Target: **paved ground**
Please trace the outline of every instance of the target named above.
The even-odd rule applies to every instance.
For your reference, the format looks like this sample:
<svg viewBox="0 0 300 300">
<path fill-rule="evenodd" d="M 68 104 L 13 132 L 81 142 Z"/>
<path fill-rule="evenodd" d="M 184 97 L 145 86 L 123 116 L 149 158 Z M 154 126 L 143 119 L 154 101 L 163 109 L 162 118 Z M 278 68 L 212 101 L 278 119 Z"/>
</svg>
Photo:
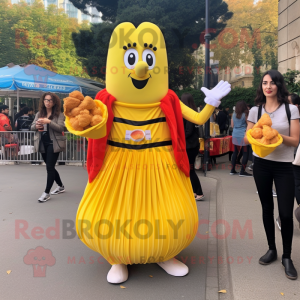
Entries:
<svg viewBox="0 0 300 300">
<path fill-rule="evenodd" d="M 96 253 L 89 249 L 77 237 L 66 239 L 62 234 L 67 232 L 62 227 L 67 221 L 69 225 L 74 221 L 79 201 L 83 193 L 87 179 L 86 171 L 82 167 L 68 166 L 57 166 L 67 190 L 66 193 L 54 197 L 46 203 L 39 204 L 37 200 L 44 188 L 46 175 L 45 166 L 34 166 L 22 165 L 0 165 L 0 218 L 1 249 L 0 254 L 1 276 L 1 300 L 22 299 L 133 299 L 206 299 L 212 292 L 215 300 L 218 296 L 216 287 L 212 290 L 208 287 L 217 285 L 217 273 L 215 264 L 208 266 L 205 260 L 200 264 L 201 257 L 207 258 L 208 240 L 203 238 L 195 238 L 191 245 L 178 256 L 180 260 L 185 260 L 190 269 L 189 275 L 183 278 L 173 277 L 167 274 L 155 264 L 143 265 L 134 265 L 129 267 L 130 279 L 122 285 L 127 289 L 121 289 L 119 285 L 112 285 L 107 283 L 106 278 L 110 265 Z M 56 260 L 55 265 L 46 267 L 46 277 L 34 277 L 33 266 L 25 264 L 23 260 L 28 251 L 39 246 L 50 249 Z M 201 178 L 207 201 L 197 202 L 200 219 L 207 220 L 209 216 L 209 209 L 210 197 L 216 197 L 216 179 Z M 203 224 L 199 229 L 199 233 L 205 235 L 208 230 L 208 224 Z M 54 225 L 58 228 L 56 237 L 51 238 L 55 233 L 54 229 L 46 235 L 45 231 Z M 17 229 L 24 226 L 29 227 L 24 229 L 28 236 L 24 237 Z M 210 248 L 217 243 L 210 239 Z M 8 276 L 7 270 L 12 270 Z M 216 203 L 216 198 L 212 202 Z"/>
<path fill-rule="evenodd" d="M 217 164 L 212 171 L 208 172 L 208 176 L 218 180 L 217 209 L 218 219 L 223 219 L 227 227 L 227 239 L 218 239 L 218 255 L 226 258 L 227 264 L 219 263 L 219 289 L 227 288 L 229 294 L 220 295 L 220 299 L 241 300 L 253 300 L 300 299 L 300 289 L 299 278 L 295 281 L 290 280 L 285 277 L 284 270 L 281 265 L 282 245 L 280 232 L 276 227 L 276 240 L 279 259 L 274 263 L 268 266 L 263 266 L 258 263 L 259 258 L 267 251 L 268 247 L 263 227 L 261 206 L 254 182 L 253 178 L 248 178 L 229 175 L 230 167 L 228 160 L 228 156 L 217 158 Z M 296 268 L 300 275 L 300 233 L 299 224 L 295 224 L 294 233 L 292 258 Z M 243 237 L 238 233 L 234 235 L 239 224 L 242 229 L 248 225 L 248 229 Z M 274 198 L 275 202 L 275 216 L 278 216 L 276 198 Z M 232 286 L 233 293 L 229 293 Z M 253 235 L 249 234 L 252 230 Z"/>
<path fill-rule="evenodd" d="M 67 188 L 67 193 L 52 198 L 49 202 L 40 205 L 36 200 L 42 192 L 45 181 L 45 167 L 24 165 L 14 166 L 0 166 L 0 232 L 2 239 L 0 256 L 1 272 L 1 299 L 81 299 L 146 299 L 255 300 L 299 299 L 300 295 L 299 279 L 295 281 L 288 280 L 285 276 L 280 260 L 268 266 L 260 266 L 257 259 L 267 251 L 267 245 L 261 217 L 261 207 L 253 179 L 229 175 L 228 156 L 216 159 L 218 164 L 204 178 L 202 172 L 198 173 L 207 200 L 197 203 L 201 224 L 198 230 L 199 234 L 190 246 L 177 257 L 186 262 L 190 269 L 190 274 L 183 278 L 176 278 L 168 275 L 155 264 L 129 266 L 130 278 L 124 285 L 127 289 L 121 289 L 119 285 L 111 285 L 106 282 L 106 275 L 110 267 L 99 255 L 86 247 L 77 237 L 71 238 L 64 237 L 63 222 L 73 225 L 79 201 L 83 193 L 87 179 L 86 171 L 82 167 L 62 166 L 57 167 Z M 33 266 L 25 264 L 23 260 L 28 251 L 39 246 L 50 249 L 56 260 L 55 265 L 46 267 L 46 277 L 34 277 Z M 300 273 L 300 229 L 295 225 L 292 259 Z M 41 232 L 54 225 L 57 218 L 58 238 L 51 239 L 42 234 L 40 239 L 34 239 L 32 229 L 38 227 Z M 17 220 L 26 226 L 27 238 L 16 236 Z M 282 254 L 280 230 L 276 230 L 278 254 Z M 222 289 L 226 290 L 226 294 L 217 293 Z M 49 235 L 55 235 L 52 230 Z M 13 271 L 8 275 L 7 270 Z"/>
</svg>

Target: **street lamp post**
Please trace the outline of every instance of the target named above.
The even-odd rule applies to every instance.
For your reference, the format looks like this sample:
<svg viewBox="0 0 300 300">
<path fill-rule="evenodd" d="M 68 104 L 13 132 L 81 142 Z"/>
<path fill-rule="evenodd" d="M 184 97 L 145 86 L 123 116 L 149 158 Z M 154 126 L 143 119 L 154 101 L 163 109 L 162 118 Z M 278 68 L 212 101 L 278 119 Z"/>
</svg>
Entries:
<svg viewBox="0 0 300 300">
<path fill-rule="evenodd" d="M 208 31 L 209 27 L 209 0 L 206 0 L 205 19 L 205 75 L 204 86 L 208 89 L 210 89 L 210 40 L 211 36 Z M 206 177 L 206 175 L 208 168 L 209 155 L 210 137 L 210 119 L 207 120 L 205 127 L 205 141 L 204 158 L 205 170 L 204 174 Z"/>
</svg>

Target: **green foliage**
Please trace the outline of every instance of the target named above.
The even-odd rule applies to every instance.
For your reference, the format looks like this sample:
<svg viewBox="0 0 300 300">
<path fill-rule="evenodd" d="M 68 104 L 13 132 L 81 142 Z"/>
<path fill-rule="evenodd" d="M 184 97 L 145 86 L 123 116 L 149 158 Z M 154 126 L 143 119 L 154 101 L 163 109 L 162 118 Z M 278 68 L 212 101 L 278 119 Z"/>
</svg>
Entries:
<svg viewBox="0 0 300 300">
<path fill-rule="evenodd" d="M 238 101 L 242 100 L 246 102 L 247 104 L 254 105 L 254 101 L 256 96 L 256 88 L 254 87 L 246 88 L 240 87 L 236 87 L 232 89 L 230 93 L 221 100 L 222 105 L 224 108 L 229 107 L 231 112 L 234 105 L 235 106 Z"/>
<path fill-rule="evenodd" d="M 195 103 L 197 107 L 200 105 L 204 106 L 205 104 L 204 100 L 205 96 L 203 92 L 200 90 L 195 89 L 190 87 L 180 90 L 175 90 L 175 92 L 179 98 L 180 100 L 183 93 L 190 93 L 193 97 Z"/>
<path fill-rule="evenodd" d="M 177 89 L 181 86 L 186 87 L 190 86 L 193 82 L 196 73 L 189 72 L 196 64 L 195 58 L 191 55 L 196 47 L 200 45 L 200 34 L 205 30 L 205 0 L 188 0 L 184 1 L 176 0 L 119 0 L 117 9 L 114 16 L 110 14 L 108 17 L 116 20 L 114 23 L 106 22 L 95 24 L 91 27 L 91 31 L 83 30 L 78 34 L 74 33 L 73 37 L 77 50 L 77 54 L 86 59 L 86 65 L 90 76 L 97 76 L 105 80 L 105 73 L 104 68 L 106 64 L 106 60 L 110 35 L 117 24 L 124 22 L 132 22 L 136 27 L 143 22 L 152 22 L 160 27 L 165 37 L 167 47 L 169 70 L 169 85 L 171 89 Z M 211 34 L 213 39 L 221 31 L 226 25 L 227 20 L 231 18 L 232 14 L 228 11 L 227 4 L 221 0 L 210 0 L 210 27 L 216 29 L 216 33 Z M 106 4 L 101 0 L 79 0 L 82 5 L 87 3 L 93 6 Z M 79 1 L 70 0 L 76 6 Z M 180 71 L 180 67 L 183 67 L 183 72 Z"/>
<path fill-rule="evenodd" d="M 253 69 L 253 81 L 252 83 L 253 87 L 257 87 L 259 86 L 262 74 L 261 73 L 261 66 L 263 65 L 263 61 L 262 57 L 261 50 L 257 45 L 257 41 L 255 39 L 255 41 L 251 50 L 252 50 L 253 58 L 253 65 L 252 63 Z"/>
<path fill-rule="evenodd" d="M 233 106 L 235 106 L 238 101 L 242 100 L 246 102 L 247 104 L 254 105 L 254 100 L 256 96 L 256 88 L 252 87 L 248 88 L 238 87 L 234 87 L 228 95 L 221 100 L 221 105 L 222 103 L 223 108 L 225 108 L 229 107 L 231 112 L 233 110 Z M 204 100 L 205 96 L 203 92 L 200 90 L 195 89 L 191 88 L 186 88 L 182 90 L 175 90 L 175 91 L 179 98 L 180 99 L 182 94 L 185 93 L 189 93 L 193 96 L 195 103 L 197 107 L 200 105 L 204 106 L 205 104 Z"/>
<path fill-rule="evenodd" d="M 284 80 L 288 90 L 291 93 L 295 93 L 299 95 L 300 95 L 300 81 L 297 81 L 297 77 L 300 73 L 300 71 L 296 70 L 292 70 L 288 69 L 287 73 L 283 74 Z"/>
<path fill-rule="evenodd" d="M 78 25 L 76 19 L 71 19 L 60 9 L 53 5 L 49 5 L 46 10 L 42 2 L 35 2 L 30 5 L 24 2 L 12 5 L 9 0 L 0 0 L 1 9 L 0 10 L 0 30 L 1 34 L 0 41 L 0 68 L 11 62 L 15 64 L 35 64 L 50 70 L 63 74 L 75 75 L 89 78 L 87 71 L 84 70 L 82 61 L 77 54 L 72 37 L 72 32 L 76 32 L 80 29 L 87 28 L 87 24 Z"/>
</svg>

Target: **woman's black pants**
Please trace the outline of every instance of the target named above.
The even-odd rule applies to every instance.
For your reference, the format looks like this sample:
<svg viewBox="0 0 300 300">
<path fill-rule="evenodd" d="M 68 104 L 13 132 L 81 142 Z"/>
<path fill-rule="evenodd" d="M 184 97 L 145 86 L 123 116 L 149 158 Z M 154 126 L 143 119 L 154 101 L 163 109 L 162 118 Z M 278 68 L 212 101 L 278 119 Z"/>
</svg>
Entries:
<svg viewBox="0 0 300 300">
<path fill-rule="evenodd" d="M 60 186 L 63 186 L 59 174 L 55 168 L 55 165 L 57 161 L 59 155 L 59 151 L 58 153 L 54 153 L 53 148 L 53 144 L 48 144 L 44 143 L 45 153 L 41 153 L 44 161 L 46 163 L 47 175 L 47 183 L 45 191 L 45 193 L 50 193 L 50 191 L 53 185 L 54 181 Z"/>
<path fill-rule="evenodd" d="M 199 146 L 195 147 L 197 148 L 186 149 L 186 151 L 188 156 L 190 167 L 190 178 L 193 190 L 193 192 L 197 194 L 198 195 L 203 195 L 203 193 L 201 185 L 198 177 L 195 171 L 194 166 L 196 156 L 199 154 Z"/>
<path fill-rule="evenodd" d="M 294 165 L 293 166 L 294 175 L 295 183 L 295 194 L 296 200 L 298 205 L 300 205 L 300 166 Z"/>
<path fill-rule="evenodd" d="M 235 171 L 236 162 L 238 154 L 242 151 L 243 151 L 243 157 L 241 169 L 241 172 L 244 172 L 248 161 L 248 157 L 249 153 L 247 146 L 240 146 L 234 145 L 234 151 L 231 159 L 232 167 L 232 171 Z"/>
<path fill-rule="evenodd" d="M 292 245 L 293 231 L 293 218 L 294 196 L 295 187 L 294 180 L 293 167 L 292 163 L 272 161 L 255 157 L 255 161 L 253 171 L 254 178 L 257 188 L 262 207 L 263 221 L 270 250 L 276 250 L 275 239 L 274 208 L 274 205 L 272 191 L 273 179 L 275 184 L 277 195 L 278 209 L 281 222 L 281 231 L 283 246 L 283 258 L 290 258 Z"/>
</svg>

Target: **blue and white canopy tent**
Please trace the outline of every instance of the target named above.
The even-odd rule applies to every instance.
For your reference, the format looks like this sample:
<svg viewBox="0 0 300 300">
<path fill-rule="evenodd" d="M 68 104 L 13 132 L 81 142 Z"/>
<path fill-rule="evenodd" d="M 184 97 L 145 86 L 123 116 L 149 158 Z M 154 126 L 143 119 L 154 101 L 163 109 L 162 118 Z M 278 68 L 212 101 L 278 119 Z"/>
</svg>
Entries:
<svg viewBox="0 0 300 300">
<path fill-rule="evenodd" d="M 35 65 L 28 65 L 24 66 L 9 64 L 9 65 L 0 69 L 0 96 L 5 97 L 17 97 L 17 110 L 19 110 L 19 98 L 23 97 L 26 98 L 40 98 L 44 92 L 53 92 L 62 98 L 73 91 L 77 90 L 81 92 L 86 96 L 87 95 L 94 97 L 100 90 L 104 88 L 100 83 L 94 81 L 72 76 L 58 74 Z M 9 103 L 10 109 L 12 104 Z"/>
</svg>

